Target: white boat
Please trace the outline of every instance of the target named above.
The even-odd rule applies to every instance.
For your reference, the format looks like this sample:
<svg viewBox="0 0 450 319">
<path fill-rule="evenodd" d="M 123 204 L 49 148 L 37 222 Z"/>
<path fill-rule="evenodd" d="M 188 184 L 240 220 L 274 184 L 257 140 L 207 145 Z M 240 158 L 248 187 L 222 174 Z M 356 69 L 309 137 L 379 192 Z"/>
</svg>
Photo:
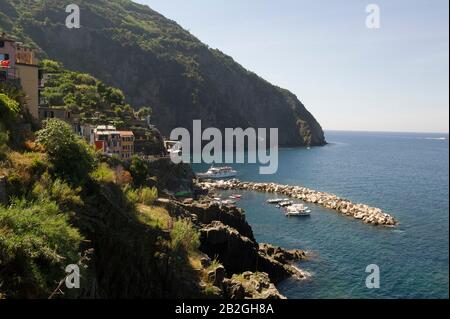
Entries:
<svg viewBox="0 0 450 319">
<path fill-rule="evenodd" d="M 237 171 L 230 167 L 212 167 L 205 173 L 200 173 L 196 176 L 202 179 L 221 179 L 234 177 L 237 175 Z"/>
<path fill-rule="evenodd" d="M 235 205 L 236 203 L 236 201 L 232 200 L 222 200 L 220 203 L 224 205 Z"/>
<path fill-rule="evenodd" d="M 291 206 L 293 205 L 293 201 L 283 201 L 281 202 L 276 206 L 281 207 L 286 207 Z"/>
<path fill-rule="evenodd" d="M 286 212 L 285 215 L 289 217 L 295 217 L 310 216 L 311 210 L 307 209 L 309 208 L 307 207 L 302 204 L 295 204 L 286 208 Z"/>
<path fill-rule="evenodd" d="M 277 198 L 273 199 L 270 199 L 266 201 L 269 204 L 279 204 L 281 202 L 285 201 L 285 199 Z"/>
</svg>

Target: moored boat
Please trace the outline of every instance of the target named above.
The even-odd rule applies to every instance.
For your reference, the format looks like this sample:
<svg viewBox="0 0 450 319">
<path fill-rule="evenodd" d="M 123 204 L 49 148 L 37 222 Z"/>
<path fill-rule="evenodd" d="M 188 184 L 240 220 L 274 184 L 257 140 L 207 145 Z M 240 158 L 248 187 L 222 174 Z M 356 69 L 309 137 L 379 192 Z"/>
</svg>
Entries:
<svg viewBox="0 0 450 319">
<path fill-rule="evenodd" d="M 293 201 L 284 201 L 280 202 L 277 206 L 280 207 L 287 207 L 293 205 Z"/>
<path fill-rule="evenodd" d="M 211 167 L 207 172 L 203 173 L 199 173 L 198 172 L 197 177 L 201 179 L 222 179 L 235 177 L 237 175 L 237 171 L 230 167 Z"/>
<path fill-rule="evenodd" d="M 293 204 L 295 205 L 288 206 L 286 209 L 285 215 L 288 217 L 303 217 L 310 216 L 311 210 L 307 207 L 302 204 Z"/>
<path fill-rule="evenodd" d="M 285 201 L 285 199 L 277 198 L 273 199 L 270 199 L 266 201 L 269 204 L 278 204 L 283 201 Z"/>
</svg>

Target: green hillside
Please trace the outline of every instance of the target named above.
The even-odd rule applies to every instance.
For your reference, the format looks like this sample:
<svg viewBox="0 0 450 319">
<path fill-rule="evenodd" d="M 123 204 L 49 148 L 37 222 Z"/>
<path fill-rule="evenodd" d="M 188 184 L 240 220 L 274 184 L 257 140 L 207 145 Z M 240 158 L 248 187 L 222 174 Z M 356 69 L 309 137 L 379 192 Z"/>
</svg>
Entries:
<svg viewBox="0 0 450 319">
<path fill-rule="evenodd" d="M 278 127 L 280 131 L 280 145 L 321 145 L 325 143 L 322 129 L 315 119 L 292 93 L 272 85 L 246 69 L 218 50 L 211 49 L 175 23 L 147 7 L 128 0 L 80 0 L 76 2 L 81 8 L 81 29 L 69 29 L 65 27 L 66 14 L 65 7 L 74 1 L 60 0 L 32 1 L 21 0 L 0 0 L 0 28 L 39 49 L 41 57 L 47 57 L 61 62 L 71 70 L 90 73 L 107 84 L 121 89 L 127 97 L 127 102 L 135 108 L 145 105 L 152 105 L 155 123 L 166 135 L 175 127 L 192 127 L 192 119 L 202 119 L 204 126 L 224 127 Z"/>
</svg>

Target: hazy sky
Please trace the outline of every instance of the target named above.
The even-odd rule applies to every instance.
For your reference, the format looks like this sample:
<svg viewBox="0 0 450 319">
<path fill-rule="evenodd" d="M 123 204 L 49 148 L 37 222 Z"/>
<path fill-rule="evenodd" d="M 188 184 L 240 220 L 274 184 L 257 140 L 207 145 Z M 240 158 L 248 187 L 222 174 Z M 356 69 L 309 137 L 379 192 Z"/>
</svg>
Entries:
<svg viewBox="0 0 450 319">
<path fill-rule="evenodd" d="M 403 0 L 370 1 L 352 0 L 341 1 L 330 0 L 134 0 L 145 4 L 169 18 L 176 21 L 209 46 L 220 49 L 248 69 L 255 72 L 272 83 L 291 90 L 315 116 L 325 129 L 395 131 L 448 132 L 449 128 L 449 15 L 449 0 L 423 0 L 419 1 Z M 365 23 L 367 15 L 365 8 L 370 3 L 378 4 L 381 11 L 381 29 L 368 29 Z"/>
</svg>

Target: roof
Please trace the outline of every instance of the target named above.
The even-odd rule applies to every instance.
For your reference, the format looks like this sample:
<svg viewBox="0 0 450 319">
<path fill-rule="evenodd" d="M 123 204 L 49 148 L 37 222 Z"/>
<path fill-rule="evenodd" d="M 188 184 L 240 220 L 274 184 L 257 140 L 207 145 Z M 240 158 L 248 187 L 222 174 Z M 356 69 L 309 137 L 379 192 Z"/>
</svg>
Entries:
<svg viewBox="0 0 450 319">
<path fill-rule="evenodd" d="M 99 135 L 118 135 L 121 134 L 117 131 L 97 131 L 96 134 Z"/>
<path fill-rule="evenodd" d="M 98 130 L 108 130 L 112 131 L 114 130 L 115 132 L 116 128 L 117 127 L 110 125 L 99 125 L 95 128 Z"/>
<path fill-rule="evenodd" d="M 2 33 L 1 35 L 0 33 L 0 41 L 11 42 L 16 42 L 13 39 L 9 38 L 8 39 L 6 33 Z"/>
<path fill-rule="evenodd" d="M 122 136 L 134 136 L 134 133 L 131 131 L 119 131 L 119 134 Z"/>
</svg>

